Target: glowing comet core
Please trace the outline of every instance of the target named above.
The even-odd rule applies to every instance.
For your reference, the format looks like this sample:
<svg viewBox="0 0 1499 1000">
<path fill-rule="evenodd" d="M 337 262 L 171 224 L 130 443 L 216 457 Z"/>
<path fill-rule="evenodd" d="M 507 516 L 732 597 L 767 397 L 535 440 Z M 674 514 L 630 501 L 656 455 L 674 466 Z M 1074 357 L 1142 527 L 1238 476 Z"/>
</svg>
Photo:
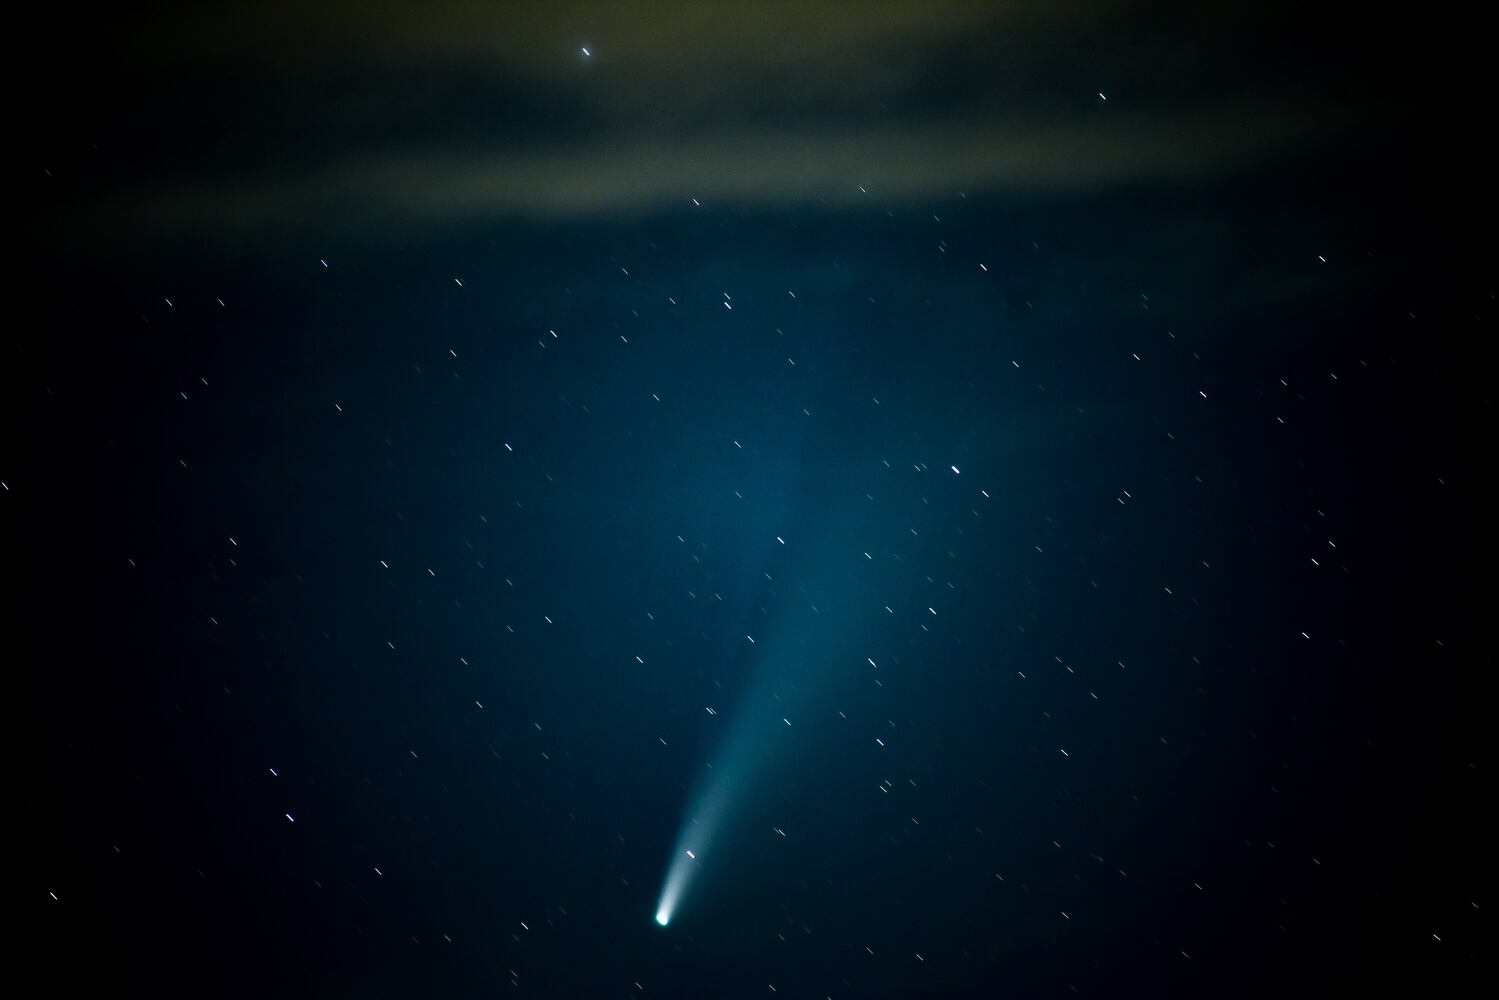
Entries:
<svg viewBox="0 0 1499 1000">
<path fill-rule="evenodd" d="M 668 924 L 683 893 L 691 874 L 691 867 L 696 858 L 694 852 L 688 850 L 677 853 L 668 871 L 665 884 L 660 897 L 655 918 L 657 924 L 664 927 Z"/>
</svg>

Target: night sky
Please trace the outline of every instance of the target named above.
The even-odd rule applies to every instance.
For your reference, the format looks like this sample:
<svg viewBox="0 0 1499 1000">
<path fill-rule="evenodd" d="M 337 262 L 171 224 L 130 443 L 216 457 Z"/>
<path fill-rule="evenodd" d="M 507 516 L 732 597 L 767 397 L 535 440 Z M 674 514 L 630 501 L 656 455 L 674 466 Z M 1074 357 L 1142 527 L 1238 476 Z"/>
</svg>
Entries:
<svg viewBox="0 0 1499 1000">
<path fill-rule="evenodd" d="M 1491 920 L 1495 274 L 1490 43 L 1468 14 L 1324 6 L 1019 2 L 271 3 L 52 8 L 13 31 L 12 224 L 0 479 L 11 727 L 13 969 L 46 993 L 174 997 L 860 998 L 1316 996 L 1381 988 L 1434 996 L 1493 977 Z"/>
</svg>

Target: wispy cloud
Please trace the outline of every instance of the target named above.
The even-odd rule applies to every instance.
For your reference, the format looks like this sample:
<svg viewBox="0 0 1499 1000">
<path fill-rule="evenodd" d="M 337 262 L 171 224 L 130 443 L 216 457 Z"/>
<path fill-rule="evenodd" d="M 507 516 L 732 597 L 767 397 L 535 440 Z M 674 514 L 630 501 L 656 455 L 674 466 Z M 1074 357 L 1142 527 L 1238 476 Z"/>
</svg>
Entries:
<svg viewBox="0 0 1499 1000">
<path fill-rule="evenodd" d="M 624 3 L 490 4 L 444 0 L 432 4 L 214 5 L 124 32 L 112 72 L 129 83 L 109 107 L 115 143 L 131 150 L 105 177 L 60 204 L 71 225 L 100 225 L 114 232 L 253 235 L 301 227 L 345 229 L 508 215 L 565 216 L 643 211 L 689 203 L 840 205 L 870 198 L 912 200 L 964 191 L 1093 191 L 1115 184 L 1203 179 L 1303 145 L 1311 147 L 1365 121 L 1358 103 L 1302 74 L 1266 79 L 1246 71 L 1243 53 L 1273 42 L 1275 23 L 1215 11 L 1167 22 L 1133 4 L 920 2 Z"/>
</svg>

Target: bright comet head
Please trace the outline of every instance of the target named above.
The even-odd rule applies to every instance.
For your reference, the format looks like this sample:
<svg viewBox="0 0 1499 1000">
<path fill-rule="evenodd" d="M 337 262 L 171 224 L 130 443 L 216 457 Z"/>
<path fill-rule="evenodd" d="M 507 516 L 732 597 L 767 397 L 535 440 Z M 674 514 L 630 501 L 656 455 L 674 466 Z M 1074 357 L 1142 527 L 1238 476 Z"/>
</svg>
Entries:
<svg viewBox="0 0 1499 1000">
<path fill-rule="evenodd" d="M 668 871 L 667 879 L 658 901 L 655 919 L 658 925 L 665 927 L 674 915 L 688 876 L 690 862 L 679 854 Z"/>
</svg>

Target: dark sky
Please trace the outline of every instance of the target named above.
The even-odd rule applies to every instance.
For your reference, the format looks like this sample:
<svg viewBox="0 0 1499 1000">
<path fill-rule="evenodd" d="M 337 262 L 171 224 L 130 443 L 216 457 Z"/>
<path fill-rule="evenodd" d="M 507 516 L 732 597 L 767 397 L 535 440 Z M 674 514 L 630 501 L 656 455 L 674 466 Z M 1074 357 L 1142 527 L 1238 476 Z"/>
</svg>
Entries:
<svg viewBox="0 0 1499 1000">
<path fill-rule="evenodd" d="M 264 3 L 44 10 L 15 29 L 14 254 L 0 475 L 14 710 L 20 969 L 56 990 L 171 997 L 1302 997 L 1382 987 L 1439 995 L 1490 972 L 1489 674 L 1495 260 L 1484 34 L 1459 9 L 1087 3 L 438 3 Z M 690 872 L 667 927 L 654 922 L 672 866 Z"/>
</svg>

